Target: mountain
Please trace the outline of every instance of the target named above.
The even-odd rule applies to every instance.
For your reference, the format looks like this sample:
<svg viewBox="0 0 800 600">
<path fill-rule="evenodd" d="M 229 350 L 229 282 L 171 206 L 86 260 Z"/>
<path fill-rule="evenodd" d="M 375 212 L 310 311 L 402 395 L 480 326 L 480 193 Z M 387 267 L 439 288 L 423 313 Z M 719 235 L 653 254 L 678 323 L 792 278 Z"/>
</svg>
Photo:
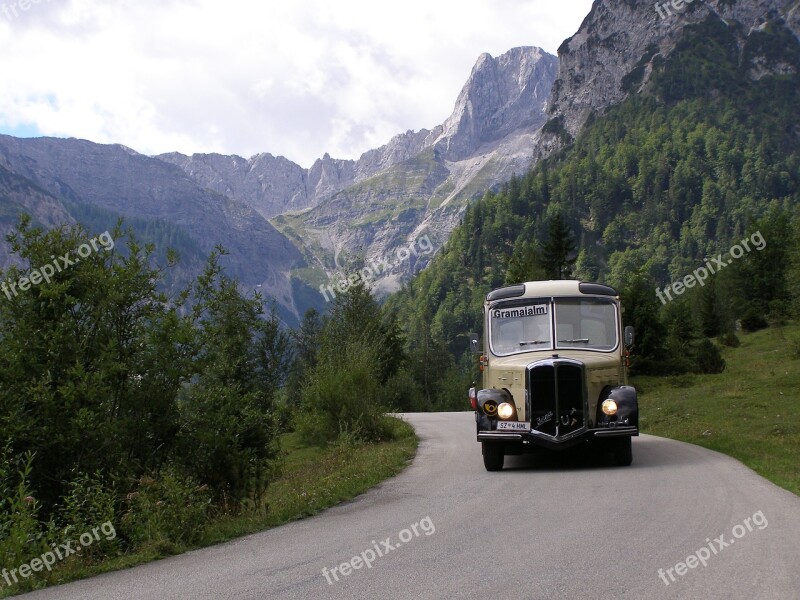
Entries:
<svg viewBox="0 0 800 600">
<path fill-rule="evenodd" d="M 446 122 L 430 130 L 411 131 L 395 136 L 388 144 L 363 154 L 358 160 L 338 160 L 326 155 L 306 171 L 283 158 L 263 153 L 248 160 L 235 156 L 166 154 L 158 158 L 181 167 L 197 184 L 249 204 L 291 239 L 303 253 L 310 268 L 297 269 L 294 273 L 316 286 L 327 282 L 329 275 L 341 266 L 338 255 L 363 253 L 369 260 L 387 257 L 425 235 L 438 245 L 445 241 L 469 201 L 529 167 L 538 131 L 547 119 L 546 106 L 556 74 L 556 58 L 535 47 L 515 48 L 496 58 L 484 53 L 479 57 Z M 425 266 L 424 260 L 415 263 L 400 261 L 378 285 L 387 290 L 396 289 L 403 275 Z"/>
<path fill-rule="evenodd" d="M 424 254 L 416 253 L 411 260 L 387 260 L 391 265 L 377 284 L 387 292 L 398 287 L 403 278 L 425 266 L 434 247 L 443 244 L 469 201 L 529 167 L 538 131 L 546 120 L 547 102 L 556 73 L 556 58 L 535 47 L 516 48 L 496 58 L 481 54 L 462 90 L 451 116 L 438 127 L 399 134 L 382 147 L 364 153 L 358 160 L 341 160 L 325 155 L 306 170 L 284 158 L 265 153 L 252 157 L 171 153 L 149 158 L 121 145 L 101 145 L 82 140 L 0 138 L 0 166 L 33 190 L 22 205 L 19 194 L 0 197 L 0 206 L 7 215 L 16 215 L 25 207 L 41 224 L 78 221 L 94 228 L 110 228 L 120 215 L 142 236 L 159 248 L 176 243 L 183 259 L 173 275 L 172 284 L 186 283 L 215 245 L 221 242 L 231 253 L 222 263 L 248 288 L 261 289 L 278 301 L 284 319 L 294 324 L 308 307 L 324 308 L 324 297 L 317 291 L 344 262 L 342 257 L 362 253 L 375 260 L 417 244 L 420 237 L 433 245 Z"/>
<path fill-rule="evenodd" d="M 7 167 L 0 157 L 0 239 L 5 239 L 5 236 L 13 231 L 21 213 L 25 213 L 31 215 L 36 225 L 48 229 L 56 227 L 62 224 L 73 224 L 75 221 L 63 204 L 56 198 L 30 180 L 12 172 Z M 8 245 L 4 243 L 0 245 L 0 265 L 5 266 L 16 260 L 10 253 Z"/>
<path fill-rule="evenodd" d="M 776 0 L 700 0 L 685 4 L 683 9 L 675 11 L 670 2 L 654 3 L 642 0 L 619 2 L 596 0 L 578 32 L 559 47 L 559 77 L 553 87 L 550 116 L 570 136 L 577 135 L 590 116 L 598 114 L 633 94 L 647 91 L 653 74 L 663 60 L 678 48 L 687 31 L 698 24 L 710 21 L 725 24 L 740 50 L 753 33 L 763 30 L 769 22 L 777 20 L 796 36 L 800 30 L 800 10 L 796 1 Z M 779 72 L 787 66 L 767 61 L 759 64 L 756 60 L 751 67 L 755 70 L 763 70 L 760 75 Z"/>
<path fill-rule="evenodd" d="M 0 210 L 9 216 L 38 200 L 53 211 L 38 210 L 41 223 L 49 214 L 98 226 L 123 215 L 162 240 L 176 240 L 192 269 L 216 243 L 229 247 L 229 272 L 249 287 L 260 288 L 278 300 L 285 318 L 293 323 L 310 306 L 325 307 L 320 291 L 355 256 L 387 264 L 376 285 L 383 294 L 398 289 L 407 278 L 431 262 L 432 252 L 416 252 L 422 240 L 438 251 L 464 219 L 470 203 L 528 171 L 532 165 L 563 158 L 588 127 L 631 99 L 648 98 L 658 109 L 708 93 L 731 101 L 760 94 L 765 104 L 784 97 L 782 85 L 796 73 L 795 46 L 800 19 L 799 3 L 780 0 L 698 0 L 664 16 L 665 5 L 639 0 L 597 0 L 576 34 L 560 46 L 558 59 L 535 47 L 515 48 L 497 57 L 481 54 L 457 99 L 451 116 L 435 128 L 404 132 L 354 161 L 324 156 L 308 169 L 267 153 L 248 158 L 213 154 L 144 156 L 121 146 L 104 146 L 77 140 L 0 138 L 0 165 L 6 186 L 28 186 L 31 195 L 24 204 L 18 191 L 0 196 Z M 560 190 L 581 233 L 583 254 L 602 271 L 620 248 L 611 242 L 634 232 L 647 238 L 648 232 L 615 219 L 632 174 L 626 172 L 601 190 L 581 189 L 592 198 L 575 195 L 583 182 L 568 178 Z M 777 145 L 792 146 L 797 114 L 777 105 L 789 135 Z M 522 213 L 513 223 L 503 224 L 506 237 L 532 216 Z M 658 201 L 673 192 L 646 181 Z M 685 215 L 663 235 L 680 236 Z M 506 245 L 501 252 L 512 252 L 512 241 L 496 237 L 493 243 Z M 533 230 L 540 235 L 546 214 L 538 214 Z M 692 188 L 695 201 L 708 197 L 707 190 Z M 588 151 L 586 162 L 598 161 L 599 148 Z M 668 168 L 659 181 L 672 185 Z M 625 164 L 633 162 L 639 151 L 635 146 Z M 651 221 L 650 232 L 664 230 Z M 479 255 L 493 256 L 492 247 Z M 747 162 L 736 159 L 736 169 Z M 775 186 L 780 198 L 785 189 Z"/>
<path fill-rule="evenodd" d="M 247 288 L 268 290 L 268 294 L 278 301 L 283 316 L 291 321 L 301 313 L 294 301 L 295 290 L 288 273 L 302 264 L 302 258 L 293 245 L 251 207 L 226 196 L 201 188 L 179 168 L 158 159 L 145 156 L 121 145 L 100 145 L 84 140 L 44 138 L 24 139 L 0 135 L 0 175 L 6 174 L 7 186 L 27 185 L 19 195 L 27 199 L 15 201 L 15 196 L 2 194 L 0 205 L 14 219 L 19 209 L 31 209 L 38 222 L 46 225 L 79 221 L 100 230 L 111 229 L 119 216 L 127 217 L 138 232 L 150 229 L 160 231 L 165 239 L 182 242 L 178 248 L 184 259 L 198 271 L 204 260 L 217 244 L 223 244 L 230 254 L 221 261 L 230 276 L 236 277 Z"/>
</svg>

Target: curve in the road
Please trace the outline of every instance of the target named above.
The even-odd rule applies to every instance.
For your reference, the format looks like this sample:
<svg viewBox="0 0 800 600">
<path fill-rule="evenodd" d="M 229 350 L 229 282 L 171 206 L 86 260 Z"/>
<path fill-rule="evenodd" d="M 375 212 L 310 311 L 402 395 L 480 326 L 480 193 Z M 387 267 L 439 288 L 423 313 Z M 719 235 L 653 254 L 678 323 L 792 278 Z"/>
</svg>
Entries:
<svg viewBox="0 0 800 600">
<path fill-rule="evenodd" d="M 487 473 L 483 466 L 472 413 L 407 414 L 421 441 L 416 459 L 406 471 L 360 497 L 317 516 L 227 543 L 131 569 L 29 594 L 31 600 L 309 599 L 328 598 L 440 599 L 445 598 L 539 599 L 582 598 L 800 599 L 800 499 L 765 480 L 729 457 L 684 443 L 648 436 L 634 439 L 634 465 L 621 468 L 588 463 L 580 459 L 508 457 L 503 472 Z"/>
</svg>

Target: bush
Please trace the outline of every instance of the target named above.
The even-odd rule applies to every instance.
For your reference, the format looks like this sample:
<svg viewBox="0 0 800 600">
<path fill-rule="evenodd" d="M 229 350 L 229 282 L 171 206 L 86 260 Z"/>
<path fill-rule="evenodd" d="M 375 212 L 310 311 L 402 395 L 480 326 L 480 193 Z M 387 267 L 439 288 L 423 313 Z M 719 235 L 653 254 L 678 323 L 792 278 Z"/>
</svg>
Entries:
<svg viewBox="0 0 800 600">
<path fill-rule="evenodd" d="M 719 343 L 727 347 L 735 348 L 740 346 L 741 342 L 734 332 L 729 331 L 718 338 Z"/>
<path fill-rule="evenodd" d="M 0 448 L 0 555 L 7 566 L 22 564 L 48 550 L 47 538 L 53 537 L 41 527 L 38 517 L 41 506 L 33 496 L 29 484 L 29 479 L 32 468 L 33 458 L 31 454 L 23 455 L 13 455 L 9 445 Z M 47 528 L 51 533 L 54 528 L 51 521 Z"/>
<path fill-rule="evenodd" d="M 725 370 L 726 364 L 718 348 L 709 339 L 702 339 L 695 350 L 696 355 L 695 368 L 696 372 L 707 374 L 714 374 L 721 373 Z"/>
<path fill-rule="evenodd" d="M 741 324 L 744 331 L 749 332 L 757 331 L 768 327 L 768 323 L 765 317 L 761 311 L 755 308 L 750 308 L 741 319 Z"/>
<path fill-rule="evenodd" d="M 243 393 L 237 388 L 214 383 L 211 387 L 196 385 L 190 390 L 188 399 L 181 408 L 184 425 L 178 437 L 180 468 L 197 482 L 211 486 L 215 500 L 234 510 L 245 500 L 259 500 L 274 472 L 274 459 L 279 452 L 274 417 L 261 409 L 254 393 Z"/>
<path fill-rule="evenodd" d="M 388 379 L 384 387 L 383 397 L 386 406 L 393 410 L 404 412 L 423 412 L 430 409 L 426 404 L 420 389 L 416 378 L 412 372 L 404 367 Z"/>
<path fill-rule="evenodd" d="M 117 525 L 115 508 L 116 500 L 115 491 L 103 481 L 102 477 L 98 473 L 92 476 L 80 473 L 68 486 L 68 492 L 62 500 L 63 504 L 59 513 L 60 519 L 64 525 L 61 534 L 64 539 L 77 539 L 84 533 L 88 533 L 106 523 Z M 106 536 L 102 536 L 91 545 L 85 548 L 83 554 L 98 558 L 116 553 L 119 549 L 119 538 L 115 535 L 111 540 Z"/>
<path fill-rule="evenodd" d="M 437 396 L 433 408 L 434 411 L 460 411 L 469 410 L 470 406 L 469 404 L 468 393 L 472 380 L 470 374 L 463 374 L 456 368 L 452 368 L 443 374 L 437 385 Z"/>
<path fill-rule="evenodd" d="M 295 423 L 295 416 L 296 410 L 299 405 L 299 397 L 292 396 L 299 396 L 299 391 L 285 387 L 276 391 L 273 401 L 273 408 L 275 424 L 279 432 L 288 432 L 292 431 Z"/>
<path fill-rule="evenodd" d="M 189 477 L 183 476 L 173 469 L 166 469 L 155 478 L 148 476 L 141 477 L 134 491 L 128 495 L 126 501 L 127 509 L 121 520 L 121 528 L 124 538 L 129 541 L 134 548 L 153 546 L 162 551 L 171 551 L 184 544 L 188 545 L 200 540 L 206 527 L 211 503 L 211 496 L 208 487 L 199 485 Z"/>
<path fill-rule="evenodd" d="M 302 391 L 302 408 L 296 420 L 296 428 L 305 443 L 313 445 L 322 445 L 333 441 L 341 435 L 346 434 L 366 442 L 378 441 L 391 438 L 391 432 L 387 428 L 384 420 L 385 408 L 382 401 L 383 388 L 378 378 L 380 366 L 372 347 L 368 344 L 349 343 L 342 347 L 336 362 L 321 362 L 315 367 Z"/>
</svg>

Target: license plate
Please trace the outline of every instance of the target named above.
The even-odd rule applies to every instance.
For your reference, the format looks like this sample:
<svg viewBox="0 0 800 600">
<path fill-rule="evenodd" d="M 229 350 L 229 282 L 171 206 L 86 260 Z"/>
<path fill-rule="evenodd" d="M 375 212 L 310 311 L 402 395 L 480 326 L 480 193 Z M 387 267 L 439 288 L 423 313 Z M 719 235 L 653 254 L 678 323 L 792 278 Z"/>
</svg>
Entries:
<svg viewBox="0 0 800 600">
<path fill-rule="evenodd" d="M 524 422 L 506 422 L 502 421 L 498 423 L 497 430 L 502 431 L 502 430 L 509 431 L 530 431 L 530 423 Z"/>
</svg>

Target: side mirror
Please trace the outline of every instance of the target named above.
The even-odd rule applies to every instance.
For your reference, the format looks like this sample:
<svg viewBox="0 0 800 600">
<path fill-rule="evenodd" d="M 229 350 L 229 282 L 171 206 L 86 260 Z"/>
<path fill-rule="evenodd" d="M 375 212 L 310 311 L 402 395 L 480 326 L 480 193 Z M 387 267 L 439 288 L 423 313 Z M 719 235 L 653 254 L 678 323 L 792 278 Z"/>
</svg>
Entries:
<svg viewBox="0 0 800 600">
<path fill-rule="evenodd" d="M 482 353 L 482 350 L 480 346 L 480 341 L 478 333 L 469 333 L 470 347 L 470 351 L 473 353 Z"/>
<path fill-rule="evenodd" d="M 635 337 L 635 328 L 629 325 L 625 327 L 624 332 L 624 345 L 629 349 L 634 345 Z"/>
</svg>

